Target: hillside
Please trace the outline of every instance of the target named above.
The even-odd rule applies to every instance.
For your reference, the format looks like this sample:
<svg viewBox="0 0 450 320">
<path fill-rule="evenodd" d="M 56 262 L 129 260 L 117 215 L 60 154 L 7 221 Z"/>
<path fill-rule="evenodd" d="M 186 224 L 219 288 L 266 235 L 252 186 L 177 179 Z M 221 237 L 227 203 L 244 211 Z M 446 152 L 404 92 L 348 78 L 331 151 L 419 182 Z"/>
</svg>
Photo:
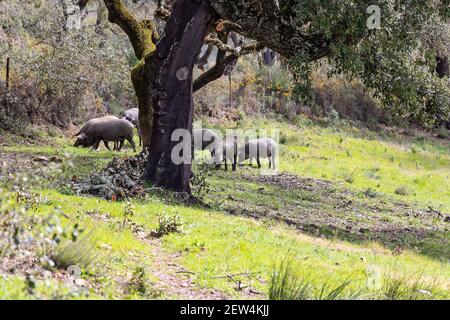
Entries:
<svg viewBox="0 0 450 320">
<path fill-rule="evenodd" d="M 104 167 L 113 157 L 122 156 L 104 149 L 98 152 L 73 148 L 68 138 L 48 138 L 46 144 L 16 144 L 10 135 L 2 142 L 0 160 L 9 172 L 31 172 L 63 162 L 60 173 L 42 172 L 50 178 L 19 197 L 3 190 L 2 211 L 7 212 L 16 207 L 28 207 L 28 213 L 40 216 L 56 215 L 64 228 L 85 229 L 72 245 L 69 239 L 56 246 L 55 267 L 36 264 L 36 250 L 25 251 L 3 265 L 0 293 L 1 298 L 194 298 L 205 299 L 238 298 L 263 299 L 268 297 L 272 274 L 281 261 L 289 261 L 296 276 L 311 284 L 311 294 L 317 298 L 323 286 L 328 293 L 345 283 L 339 298 L 393 298 L 436 299 L 448 297 L 450 269 L 449 262 L 449 204 L 443 194 L 449 194 L 450 157 L 447 142 L 420 136 L 385 135 L 344 125 L 325 128 L 307 121 L 295 125 L 267 119 L 249 119 L 241 125 L 257 121 L 260 126 L 279 127 L 284 137 L 280 155 L 281 174 L 273 177 L 260 176 L 257 170 L 244 165 L 237 172 L 209 170 L 205 173 L 208 191 L 203 192 L 205 206 L 185 206 L 164 192 L 152 191 L 143 197 L 120 202 L 75 194 L 70 180 L 81 178 Z M 82 273 L 74 277 L 66 267 L 82 264 Z M 398 193 L 399 187 L 404 187 L 408 192 Z M 427 176 L 419 184 L 413 181 Z M 126 157 L 132 156 L 128 148 Z"/>
</svg>

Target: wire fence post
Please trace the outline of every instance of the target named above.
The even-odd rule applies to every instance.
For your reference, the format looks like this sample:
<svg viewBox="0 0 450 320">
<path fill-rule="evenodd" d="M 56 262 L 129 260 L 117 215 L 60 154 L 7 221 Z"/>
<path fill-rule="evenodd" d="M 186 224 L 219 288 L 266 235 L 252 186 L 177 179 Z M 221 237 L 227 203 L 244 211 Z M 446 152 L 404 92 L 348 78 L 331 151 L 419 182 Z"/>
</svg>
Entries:
<svg viewBox="0 0 450 320">
<path fill-rule="evenodd" d="M 7 57 L 6 64 L 6 88 L 9 89 L 10 81 L 10 57 Z"/>
</svg>

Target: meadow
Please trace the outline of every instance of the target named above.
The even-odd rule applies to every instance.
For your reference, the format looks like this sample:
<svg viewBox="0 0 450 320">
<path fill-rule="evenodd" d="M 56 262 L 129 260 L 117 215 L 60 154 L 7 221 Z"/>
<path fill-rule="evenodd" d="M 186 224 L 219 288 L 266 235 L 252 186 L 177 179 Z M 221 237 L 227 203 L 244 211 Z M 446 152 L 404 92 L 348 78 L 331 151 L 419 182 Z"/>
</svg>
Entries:
<svg viewBox="0 0 450 320">
<path fill-rule="evenodd" d="M 246 119 L 229 126 L 248 128 L 253 126 L 280 130 L 280 176 L 276 178 L 260 177 L 258 169 L 244 165 L 235 172 L 208 170 L 208 189 L 202 195 L 205 205 L 186 206 L 176 202 L 165 193 L 151 192 L 143 198 L 116 201 L 74 194 L 70 187 L 70 179 L 80 178 L 105 166 L 113 158 L 133 155 L 129 148 L 119 154 L 102 149 L 98 152 L 71 147 L 69 139 L 62 137 L 45 137 L 45 143 L 19 144 L 5 134 L 5 141 L 12 141 L 0 146 L 0 161 L 16 171 L 50 165 L 35 161 L 38 157 L 65 159 L 58 174 L 50 174 L 23 199 L 15 196 L 11 189 L 4 188 L 1 206 L 3 213 L 33 203 L 38 203 L 25 211 L 32 216 L 58 215 L 63 227 L 73 231 L 75 227 L 84 230 L 76 242 L 66 240 L 57 245 L 52 257 L 56 265 L 37 268 L 33 277 L 19 267 L 13 272 L 2 272 L 0 279 L 0 299 L 23 298 L 237 298 L 264 299 L 268 298 L 377 299 L 446 299 L 450 290 L 450 252 L 448 227 L 450 210 L 450 153 L 448 140 L 439 140 L 422 134 L 406 135 L 370 131 L 345 124 L 324 126 L 301 119 L 294 124 L 264 119 Z M 70 265 L 81 265 L 81 274 L 76 277 L 67 270 Z M 283 281 L 290 283 L 292 288 L 279 287 Z"/>
</svg>

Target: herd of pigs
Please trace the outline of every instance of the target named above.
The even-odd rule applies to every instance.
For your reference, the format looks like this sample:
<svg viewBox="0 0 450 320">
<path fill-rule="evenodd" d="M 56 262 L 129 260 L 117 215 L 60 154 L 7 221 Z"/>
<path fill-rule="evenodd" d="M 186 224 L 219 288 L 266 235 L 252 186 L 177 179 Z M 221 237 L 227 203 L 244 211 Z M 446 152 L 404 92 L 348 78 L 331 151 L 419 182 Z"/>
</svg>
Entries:
<svg viewBox="0 0 450 320">
<path fill-rule="evenodd" d="M 249 140 L 239 146 L 236 136 L 231 139 L 221 139 L 217 133 L 210 129 L 204 128 L 199 129 L 193 129 L 192 140 L 192 156 L 195 150 L 209 150 L 214 164 L 218 167 L 224 162 L 225 170 L 228 170 L 228 162 L 232 163 L 232 170 L 236 170 L 236 165 L 248 159 L 252 162 L 255 159 L 259 168 L 261 168 L 260 159 L 268 158 L 269 162 L 269 168 L 275 168 L 275 160 L 278 149 L 278 145 L 272 138 L 264 137 Z M 124 144 L 125 140 L 130 143 L 134 151 L 136 151 L 136 146 L 133 139 L 134 135 L 134 128 L 136 128 L 139 136 L 139 146 L 142 143 L 141 134 L 138 123 L 139 112 L 138 108 L 132 108 L 120 113 L 119 117 L 113 116 L 105 116 L 89 120 L 76 135 L 77 139 L 74 145 L 76 147 L 92 147 L 93 150 L 97 150 L 102 141 L 107 149 L 111 150 L 108 143 L 113 142 L 114 144 L 113 151 L 120 151 Z"/>
</svg>

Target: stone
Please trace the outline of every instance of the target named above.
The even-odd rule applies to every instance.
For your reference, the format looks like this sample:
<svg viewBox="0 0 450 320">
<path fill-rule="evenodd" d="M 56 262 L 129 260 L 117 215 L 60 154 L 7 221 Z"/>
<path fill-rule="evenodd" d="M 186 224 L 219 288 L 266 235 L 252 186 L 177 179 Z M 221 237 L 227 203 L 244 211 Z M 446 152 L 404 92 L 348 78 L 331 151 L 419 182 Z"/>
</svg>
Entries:
<svg viewBox="0 0 450 320">
<path fill-rule="evenodd" d="M 88 282 L 86 280 L 79 278 L 75 280 L 75 284 L 78 286 L 83 287 L 88 287 Z"/>
</svg>

